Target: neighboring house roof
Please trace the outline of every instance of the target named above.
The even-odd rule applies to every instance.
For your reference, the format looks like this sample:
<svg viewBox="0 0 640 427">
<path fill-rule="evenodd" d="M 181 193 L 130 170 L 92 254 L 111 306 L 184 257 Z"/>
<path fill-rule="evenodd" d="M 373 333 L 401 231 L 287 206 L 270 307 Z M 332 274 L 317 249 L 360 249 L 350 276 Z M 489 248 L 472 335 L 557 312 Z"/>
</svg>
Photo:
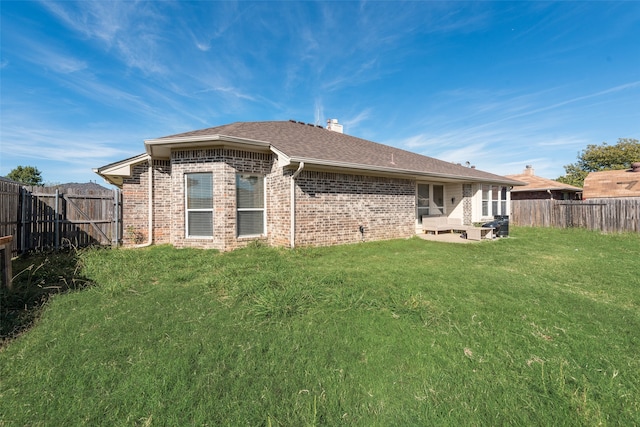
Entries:
<svg viewBox="0 0 640 427">
<path fill-rule="evenodd" d="M 509 185 L 523 185 L 519 181 L 400 149 L 329 130 L 322 127 L 293 121 L 266 121 L 264 122 L 240 122 L 153 139 L 145 141 L 147 153 L 154 158 L 169 158 L 171 149 L 217 145 L 236 147 L 251 147 L 277 153 L 281 165 L 300 164 L 354 170 L 363 170 L 420 177 L 432 177 L 447 180 L 495 183 Z"/>
<path fill-rule="evenodd" d="M 0 176 L 0 181 L 9 183 L 13 184 L 22 185 L 22 184 L 18 182 L 5 177 Z"/>
<path fill-rule="evenodd" d="M 618 170 L 595 172 L 590 172 L 585 179 L 584 186 L 583 199 L 592 198 L 634 197 L 640 197 L 640 163 L 634 163 L 634 168 L 627 170 Z"/>
<path fill-rule="evenodd" d="M 512 192 L 522 192 L 555 191 L 582 192 L 582 188 L 563 183 L 553 180 L 537 176 L 534 173 L 532 166 L 527 166 L 525 170 L 522 174 L 508 175 L 505 177 L 526 183 L 526 185 L 511 189 Z"/>
<path fill-rule="evenodd" d="M 63 192 L 67 192 L 71 191 L 78 192 L 101 192 L 110 191 L 110 189 L 99 184 L 95 182 L 81 183 L 71 182 L 69 183 L 65 183 L 53 185 L 49 185 L 48 187 L 52 187 L 58 189 Z"/>
</svg>

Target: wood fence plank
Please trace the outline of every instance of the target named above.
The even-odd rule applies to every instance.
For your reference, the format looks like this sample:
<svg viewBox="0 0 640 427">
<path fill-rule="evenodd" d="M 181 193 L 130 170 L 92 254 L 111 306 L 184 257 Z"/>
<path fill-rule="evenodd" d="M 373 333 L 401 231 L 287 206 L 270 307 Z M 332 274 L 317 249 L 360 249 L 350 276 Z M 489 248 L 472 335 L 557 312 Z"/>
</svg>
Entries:
<svg viewBox="0 0 640 427">
<path fill-rule="evenodd" d="M 29 187 L 0 177 L 0 235 L 13 235 L 11 252 L 17 254 L 33 249 L 56 248 L 62 246 L 84 246 L 92 244 L 117 245 L 121 240 L 119 223 L 121 222 L 121 193 L 117 190 L 77 190 L 72 188 L 65 192 L 55 187 Z"/>
<path fill-rule="evenodd" d="M 606 233 L 633 232 L 640 232 L 640 198 L 612 198 L 608 199 L 592 199 L 585 201 L 546 200 L 511 200 L 511 209 L 510 222 L 517 226 L 531 226 L 565 228 L 578 227 L 601 231 Z"/>
</svg>

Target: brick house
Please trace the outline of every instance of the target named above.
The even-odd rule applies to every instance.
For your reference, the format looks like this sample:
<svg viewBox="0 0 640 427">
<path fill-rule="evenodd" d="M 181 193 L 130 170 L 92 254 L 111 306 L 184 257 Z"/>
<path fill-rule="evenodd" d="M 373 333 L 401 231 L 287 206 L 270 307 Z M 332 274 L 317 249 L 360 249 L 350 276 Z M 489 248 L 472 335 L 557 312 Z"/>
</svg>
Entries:
<svg viewBox="0 0 640 427">
<path fill-rule="evenodd" d="M 445 215 L 462 219 L 466 225 L 509 213 L 510 188 L 522 182 L 343 134 L 338 121 L 332 120 L 326 128 L 294 121 L 240 122 L 145 141 L 146 153 L 93 170 L 108 181 L 121 188 L 123 197 L 124 245 L 168 243 L 178 247 L 195 247 L 232 250 L 257 240 L 273 246 L 322 246 L 355 242 L 409 237 L 419 231 L 423 215 Z"/>
<path fill-rule="evenodd" d="M 507 178 L 520 181 L 526 184 L 512 189 L 511 194 L 511 200 L 532 200 L 536 199 L 569 200 L 580 200 L 582 193 L 582 188 L 541 177 L 535 175 L 534 168 L 528 164 L 522 174 L 508 175 L 504 176 Z"/>
</svg>

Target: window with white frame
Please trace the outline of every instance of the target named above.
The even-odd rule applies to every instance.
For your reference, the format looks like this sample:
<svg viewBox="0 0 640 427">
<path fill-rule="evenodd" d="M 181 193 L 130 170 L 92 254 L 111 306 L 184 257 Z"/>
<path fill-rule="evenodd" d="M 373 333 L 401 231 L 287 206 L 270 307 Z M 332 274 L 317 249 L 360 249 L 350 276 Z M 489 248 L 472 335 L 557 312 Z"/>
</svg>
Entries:
<svg viewBox="0 0 640 427">
<path fill-rule="evenodd" d="M 444 185 L 434 184 L 419 183 L 417 186 L 416 198 L 417 196 L 417 210 L 416 212 L 418 223 L 422 224 L 422 216 L 437 215 L 444 214 Z"/>
<path fill-rule="evenodd" d="M 266 214 L 265 203 L 265 194 L 264 177 L 262 176 L 247 174 L 236 174 L 236 181 L 237 209 L 237 233 L 238 237 L 253 236 L 265 235 L 265 218 Z"/>
<path fill-rule="evenodd" d="M 507 215 L 507 187 L 503 186 L 482 185 L 482 216 L 485 217 L 499 215 Z"/>
<path fill-rule="evenodd" d="M 417 184 L 417 218 L 419 223 L 422 223 L 422 216 L 428 216 L 430 212 L 430 184 Z"/>
<path fill-rule="evenodd" d="M 433 193 L 432 201 L 433 213 L 439 215 L 444 214 L 444 186 L 440 185 L 432 184 L 432 195 Z"/>
<path fill-rule="evenodd" d="M 212 173 L 187 173 L 185 177 L 186 198 L 185 202 L 186 220 L 186 233 L 187 237 L 213 237 L 213 177 Z"/>
<path fill-rule="evenodd" d="M 490 195 L 490 190 L 491 186 L 489 185 L 482 185 L 482 216 L 488 216 L 490 215 L 489 211 Z"/>
<path fill-rule="evenodd" d="M 499 210 L 500 194 L 500 187 L 496 186 L 491 186 L 491 192 L 492 210 L 492 215 L 498 215 Z"/>
</svg>

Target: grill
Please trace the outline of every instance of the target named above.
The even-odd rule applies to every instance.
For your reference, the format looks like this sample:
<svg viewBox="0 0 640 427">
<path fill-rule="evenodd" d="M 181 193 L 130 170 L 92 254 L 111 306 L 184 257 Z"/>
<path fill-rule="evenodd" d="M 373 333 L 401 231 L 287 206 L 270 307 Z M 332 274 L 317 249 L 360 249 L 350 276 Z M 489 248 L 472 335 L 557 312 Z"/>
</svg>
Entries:
<svg viewBox="0 0 640 427">
<path fill-rule="evenodd" d="M 487 228 L 494 228 L 494 236 L 499 237 L 508 237 L 509 233 L 509 215 L 495 215 L 494 220 L 486 223 L 481 226 Z"/>
</svg>

